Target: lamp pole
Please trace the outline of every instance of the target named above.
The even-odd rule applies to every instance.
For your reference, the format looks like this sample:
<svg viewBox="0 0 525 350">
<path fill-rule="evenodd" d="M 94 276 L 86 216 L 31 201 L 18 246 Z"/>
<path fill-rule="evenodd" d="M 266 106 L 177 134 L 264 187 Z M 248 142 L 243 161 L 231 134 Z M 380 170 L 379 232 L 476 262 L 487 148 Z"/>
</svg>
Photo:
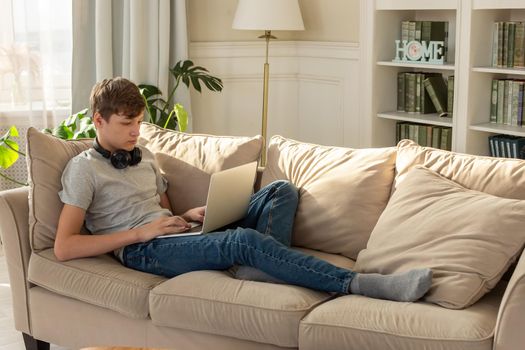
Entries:
<svg viewBox="0 0 525 350">
<path fill-rule="evenodd" d="M 262 121 L 261 132 L 263 140 L 263 146 L 262 150 L 260 166 L 266 166 L 266 154 L 267 132 L 267 125 L 268 103 L 268 97 L 269 75 L 269 64 L 268 60 L 269 52 L 269 45 L 270 39 L 276 39 L 276 37 L 272 35 L 270 30 L 266 30 L 264 35 L 258 37 L 266 39 L 266 50 L 264 67 L 263 80 L 263 94 L 262 117 Z"/>
</svg>

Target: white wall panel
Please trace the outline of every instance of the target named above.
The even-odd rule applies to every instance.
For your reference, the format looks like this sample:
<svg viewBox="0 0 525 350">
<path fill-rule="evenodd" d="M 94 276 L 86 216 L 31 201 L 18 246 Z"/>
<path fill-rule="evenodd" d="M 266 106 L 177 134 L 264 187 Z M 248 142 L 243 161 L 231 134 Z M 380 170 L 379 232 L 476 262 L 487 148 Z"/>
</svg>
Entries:
<svg viewBox="0 0 525 350">
<path fill-rule="evenodd" d="M 268 136 L 277 134 L 307 142 L 350 147 L 359 147 L 359 115 L 358 82 L 359 50 L 357 44 L 316 42 L 283 42 L 275 41 L 270 43 L 270 66 Z M 200 95 L 192 91 L 193 132 L 229 135 L 250 135 L 259 134 L 262 110 L 262 75 L 264 59 L 264 42 L 237 42 L 215 43 L 193 43 L 190 47 L 190 56 L 196 64 L 202 65 L 209 69 L 211 73 L 222 78 L 224 83 L 224 90 L 220 93 L 212 93 L 205 91 Z"/>
</svg>

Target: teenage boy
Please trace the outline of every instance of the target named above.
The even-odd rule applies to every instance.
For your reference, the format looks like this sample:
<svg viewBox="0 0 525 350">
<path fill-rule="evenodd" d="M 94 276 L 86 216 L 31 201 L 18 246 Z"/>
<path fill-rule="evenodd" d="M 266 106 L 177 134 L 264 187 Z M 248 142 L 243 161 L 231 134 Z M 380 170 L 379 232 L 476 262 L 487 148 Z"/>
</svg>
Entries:
<svg viewBox="0 0 525 350">
<path fill-rule="evenodd" d="M 225 270 L 236 264 L 250 266 L 284 282 L 323 291 L 360 294 L 372 297 L 400 301 L 414 301 L 423 296 L 430 287 L 432 276 L 431 269 L 417 269 L 396 275 L 362 274 L 338 267 L 290 248 L 292 227 L 298 200 L 298 190 L 287 181 L 274 182 L 253 195 L 246 217 L 238 223 L 238 228 L 202 235 L 154 239 L 160 235 L 186 232 L 190 227 L 189 221 L 203 222 L 205 207 L 193 208 L 179 215 L 172 214 L 170 202 L 166 193 L 167 183 L 160 173 L 152 153 L 137 144 L 145 106 L 137 86 L 124 78 L 104 79 L 93 87 L 90 99 L 93 121 L 97 131 L 94 147 L 81 153 L 69 162 L 62 176 L 63 189 L 58 193 L 64 205 L 60 216 L 54 249 L 56 257 L 61 261 L 113 252 L 122 263 L 129 268 L 169 277 L 196 270 Z M 92 235 L 80 235 L 83 222 Z"/>
</svg>

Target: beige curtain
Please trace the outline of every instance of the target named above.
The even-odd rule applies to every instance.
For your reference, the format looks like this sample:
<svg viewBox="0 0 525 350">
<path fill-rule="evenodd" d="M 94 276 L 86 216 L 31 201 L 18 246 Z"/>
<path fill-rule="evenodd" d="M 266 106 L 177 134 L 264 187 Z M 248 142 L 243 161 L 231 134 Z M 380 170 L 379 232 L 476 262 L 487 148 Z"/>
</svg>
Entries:
<svg viewBox="0 0 525 350">
<path fill-rule="evenodd" d="M 74 0 L 73 5 L 73 33 L 72 100 L 73 112 L 88 107 L 90 90 L 96 82 L 108 77 L 123 76 L 139 84 L 146 83 L 158 86 L 166 97 L 172 83 L 169 69 L 179 60 L 187 58 L 188 52 L 186 13 L 186 0 Z M 184 88 L 178 88 L 176 99 L 188 109 L 190 105 L 189 94 Z"/>
</svg>

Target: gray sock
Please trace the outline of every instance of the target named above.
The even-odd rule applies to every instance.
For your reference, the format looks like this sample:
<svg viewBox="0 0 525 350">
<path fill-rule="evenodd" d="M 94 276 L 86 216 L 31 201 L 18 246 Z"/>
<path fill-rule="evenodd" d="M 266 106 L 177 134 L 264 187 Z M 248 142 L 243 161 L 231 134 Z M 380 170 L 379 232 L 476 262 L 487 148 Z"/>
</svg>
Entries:
<svg viewBox="0 0 525 350">
<path fill-rule="evenodd" d="M 358 294 L 374 298 L 391 300 L 396 301 L 415 301 L 422 297 L 427 292 L 431 285 L 432 279 L 432 270 L 427 268 L 422 269 L 414 269 L 403 273 L 387 275 L 375 274 L 356 274 L 350 283 L 349 292 L 353 294 Z"/>
</svg>

